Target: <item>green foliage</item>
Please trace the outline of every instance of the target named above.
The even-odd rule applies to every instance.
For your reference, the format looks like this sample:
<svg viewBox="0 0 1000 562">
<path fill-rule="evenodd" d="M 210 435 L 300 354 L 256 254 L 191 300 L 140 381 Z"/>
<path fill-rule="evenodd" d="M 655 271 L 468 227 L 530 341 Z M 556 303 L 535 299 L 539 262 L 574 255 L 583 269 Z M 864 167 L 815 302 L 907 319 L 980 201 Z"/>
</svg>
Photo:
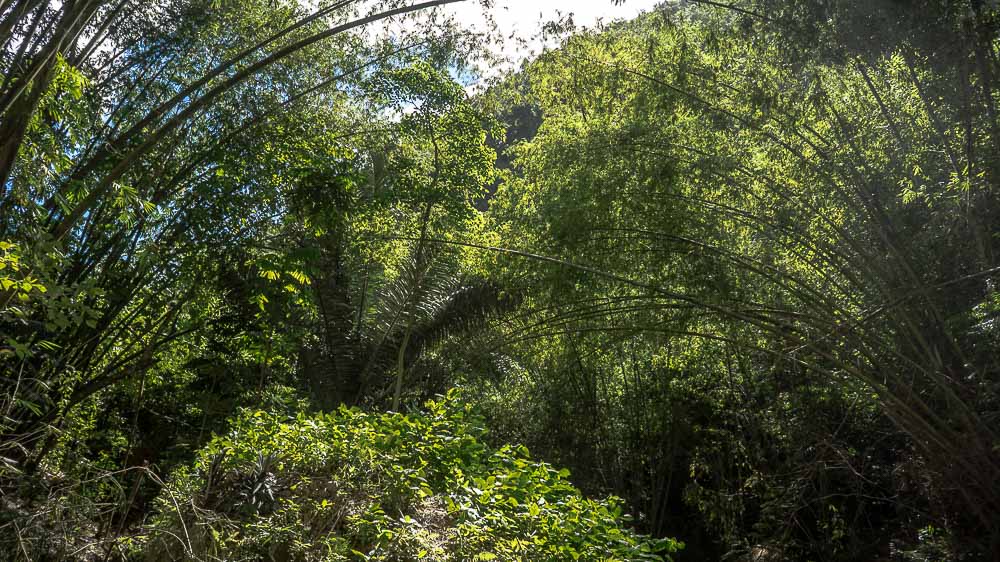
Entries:
<svg viewBox="0 0 1000 562">
<path fill-rule="evenodd" d="M 46 287 L 30 275 L 21 273 L 21 255 L 17 246 L 13 243 L 6 241 L 0 241 L 0 293 L 3 297 L 3 308 L 0 308 L 0 315 L 17 314 L 21 312 L 16 305 L 30 300 L 34 294 L 43 294 L 47 291 Z"/>
<path fill-rule="evenodd" d="M 297 559 L 631 559 L 668 554 L 676 545 L 629 532 L 685 537 L 689 559 L 705 559 L 926 560 L 991 554 L 999 542 L 1000 294 L 998 61 L 1000 7 L 982 0 L 666 2 L 637 20 L 575 31 L 570 17 L 544 26 L 544 36 L 562 40 L 482 95 L 470 96 L 461 82 L 489 39 L 457 28 L 441 10 L 395 16 L 380 33 L 352 26 L 415 3 L 187 0 L 47 2 L 19 0 L 0 8 L 0 428 L 0 551 L 31 559 L 170 557 Z M 459 384 L 491 430 L 452 396 L 413 416 L 394 414 Z M 504 443 L 525 443 L 559 471 Z M 588 501 L 612 493 L 625 500 Z"/>
<path fill-rule="evenodd" d="M 620 499 L 586 500 L 567 480 L 569 472 L 531 459 L 523 447 L 490 448 L 483 444 L 482 421 L 452 392 L 447 397 L 426 403 L 426 411 L 414 414 L 371 414 L 344 408 L 333 414 L 286 416 L 246 410 L 234 423 L 231 432 L 214 440 L 200 452 L 193 468 L 180 469 L 172 477 L 157 502 L 158 515 L 143 537 L 146 560 L 172 560 L 188 556 L 229 558 L 242 557 L 307 560 L 658 560 L 682 546 L 677 541 L 644 537 L 627 530 Z"/>
<path fill-rule="evenodd" d="M 538 114 L 537 128 L 504 144 L 513 167 L 489 209 L 499 245 L 520 251 L 494 256 L 491 270 L 507 289 L 528 295 L 506 324 L 496 324 L 492 341 L 508 344 L 489 358 L 489 376 L 469 375 L 501 431 L 590 479 L 580 482 L 588 491 L 612 490 L 627 496 L 655 532 L 688 536 L 711 528 L 705 556 L 751 555 L 760 544 L 794 558 L 858 559 L 887 547 L 887 528 L 915 529 L 947 519 L 980 519 L 968 540 L 980 553 L 994 549 L 993 485 L 977 471 L 996 473 L 997 366 L 989 302 L 995 301 L 998 207 L 990 196 L 996 171 L 992 71 L 978 66 L 992 50 L 993 7 L 975 6 L 965 16 L 933 0 L 901 13 L 887 4 L 761 2 L 669 4 L 637 20 L 572 34 L 492 91 L 503 114 Z M 915 36 L 865 37 L 874 16 L 890 18 L 892 30 L 913 29 Z M 954 32 L 961 22 L 966 42 L 947 50 L 924 48 L 922 41 Z M 920 492 L 901 486 L 898 474 L 922 473 L 935 484 Z M 805 29 L 842 42 L 822 47 Z M 929 462 L 918 469 L 907 441 Z M 923 9 L 940 17 L 932 24 L 918 16 Z M 966 492 L 948 492 L 960 480 Z"/>
</svg>

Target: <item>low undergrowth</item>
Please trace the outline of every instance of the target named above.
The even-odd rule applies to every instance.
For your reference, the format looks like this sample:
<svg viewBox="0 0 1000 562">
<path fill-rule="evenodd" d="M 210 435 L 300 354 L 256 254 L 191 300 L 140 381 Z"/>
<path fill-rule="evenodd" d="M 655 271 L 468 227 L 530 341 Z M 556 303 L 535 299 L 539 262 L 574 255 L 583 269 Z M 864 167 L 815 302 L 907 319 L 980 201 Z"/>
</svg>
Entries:
<svg viewBox="0 0 1000 562">
<path fill-rule="evenodd" d="M 481 422 L 452 394 L 440 400 L 428 402 L 425 411 L 415 414 L 374 414 L 343 408 L 335 413 L 286 417 L 259 411 L 242 413 L 228 435 L 219 437 L 202 450 L 193 466 L 175 472 L 157 501 L 159 513 L 141 536 L 130 541 L 130 550 L 148 561 L 191 559 L 214 560 L 260 559 L 269 560 L 663 560 L 683 545 L 671 539 L 652 539 L 630 531 L 619 499 L 587 500 L 566 480 L 570 473 L 531 459 L 525 448 L 507 446 L 494 450 L 483 444 Z"/>
</svg>

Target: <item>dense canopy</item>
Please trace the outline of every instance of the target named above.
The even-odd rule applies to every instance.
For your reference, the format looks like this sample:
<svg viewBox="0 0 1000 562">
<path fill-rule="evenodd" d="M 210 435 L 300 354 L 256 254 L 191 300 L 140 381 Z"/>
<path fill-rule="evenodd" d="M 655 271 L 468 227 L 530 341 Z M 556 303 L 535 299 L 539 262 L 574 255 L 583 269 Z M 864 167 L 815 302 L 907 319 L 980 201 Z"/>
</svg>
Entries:
<svg viewBox="0 0 1000 562">
<path fill-rule="evenodd" d="M 995 560 L 1000 548 L 1000 121 L 1000 5 L 984 0 L 669 0 L 636 18 L 578 29 L 568 16 L 543 26 L 545 50 L 510 71 L 497 71 L 500 34 L 465 28 L 446 8 L 457 0 L 159 0 L 0 0 L 0 550 L 16 560 L 756 560 L 872 561 Z M 484 17 L 503 6 L 481 1 Z"/>
</svg>

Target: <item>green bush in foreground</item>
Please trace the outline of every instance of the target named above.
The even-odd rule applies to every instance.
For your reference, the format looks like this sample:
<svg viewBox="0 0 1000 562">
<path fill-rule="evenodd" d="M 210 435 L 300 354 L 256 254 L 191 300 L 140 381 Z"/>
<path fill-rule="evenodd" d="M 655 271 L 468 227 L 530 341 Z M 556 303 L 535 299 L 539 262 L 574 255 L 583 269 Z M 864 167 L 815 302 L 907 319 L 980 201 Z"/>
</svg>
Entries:
<svg viewBox="0 0 1000 562">
<path fill-rule="evenodd" d="M 159 514 L 140 542 L 147 560 L 203 559 L 322 560 L 660 560 L 683 545 L 671 539 L 652 539 L 626 530 L 619 500 L 586 500 L 566 479 L 569 473 L 530 459 L 524 447 L 488 448 L 479 441 L 485 432 L 470 411 L 451 394 L 443 400 L 428 402 L 426 412 L 414 415 L 364 413 L 353 409 L 292 419 L 262 412 L 244 412 L 228 436 L 217 438 L 200 453 L 194 468 L 178 471 L 159 497 Z"/>
</svg>

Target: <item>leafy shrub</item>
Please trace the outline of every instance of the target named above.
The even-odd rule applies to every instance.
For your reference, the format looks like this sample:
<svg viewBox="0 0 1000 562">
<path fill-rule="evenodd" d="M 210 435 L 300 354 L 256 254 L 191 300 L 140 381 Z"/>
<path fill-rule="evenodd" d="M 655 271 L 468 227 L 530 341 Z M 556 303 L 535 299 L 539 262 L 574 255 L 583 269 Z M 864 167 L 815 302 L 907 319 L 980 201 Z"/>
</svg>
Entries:
<svg viewBox="0 0 1000 562">
<path fill-rule="evenodd" d="M 451 393 L 441 400 L 428 402 L 426 412 L 414 415 L 365 413 L 354 409 L 289 419 L 263 412 L 243 412 L 229 435 L 217 438 L 200 452 L 194 467 L 177 471 L 158 500 L 159 514 L 135 546 L 151 561 L 187 558 L 297 560 L 659 560 L 683 546 L 678 541 L 640 536 L 625 527 L 619 499 L 586 500 L 567 480 L 569 472 L 529 458 L 526 448 L 505 446 L 493 451 L 481 443 L 485 431 L 470 410 Z"/>
</svg>

